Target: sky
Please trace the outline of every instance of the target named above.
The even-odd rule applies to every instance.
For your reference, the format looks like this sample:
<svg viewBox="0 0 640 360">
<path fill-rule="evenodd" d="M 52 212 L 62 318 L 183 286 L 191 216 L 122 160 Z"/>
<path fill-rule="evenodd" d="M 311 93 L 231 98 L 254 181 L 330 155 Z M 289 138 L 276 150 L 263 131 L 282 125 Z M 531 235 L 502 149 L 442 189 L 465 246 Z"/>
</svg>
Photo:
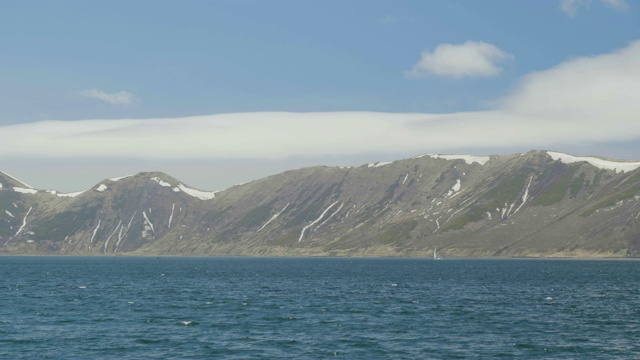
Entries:
<svg viewBox="0 0 640 360">
<path fill-rule="evenodd" d="M 594 155 L 640 161 L 640 3 L 622 0 L 552 0 L 530 1 L 491 0 L 445 1 L 374 0 L 360 1 L 315 0 L 109 1 L 8 1 L 0 2 L 0 84 L 0 169 L 35 187 L 66 192 L 85 190 L 107 178 L 147 171 L 164 171 L 194 187 L 214 191 L 290 169 L 319 165 L 357 165 L 368 162 L 396 160 L 426 153 L 487 155 L 545 149 L 580 155 Z"/>
</svg>

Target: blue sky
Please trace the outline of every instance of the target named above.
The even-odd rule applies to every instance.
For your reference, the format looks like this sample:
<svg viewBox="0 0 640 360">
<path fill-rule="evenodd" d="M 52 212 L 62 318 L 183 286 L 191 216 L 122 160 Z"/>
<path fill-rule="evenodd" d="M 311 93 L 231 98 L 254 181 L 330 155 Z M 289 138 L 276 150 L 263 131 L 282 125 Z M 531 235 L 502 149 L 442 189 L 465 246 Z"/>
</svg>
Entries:
<svg viewBox="0 0 640 360">
<path fill-rule="evenodd" d="M 619 0 L 470 1 L 213 1 L 4 1 L 0 9 L 0 97 L 0 132 L 14 136 L 15 125 L 25 126 L 26 135 L 41 132 L 40 138 L 21 135 L 21 143 L 0 145 L 5 170 L 31 183 L 68 190 L 92 186 L 104 177 L 120 175 L 107 172 L 163 169 L 201 188 L 214 189 L 297 166 L 390 159 L 422 152 L 470 151 L 488 153 L 544 148 L 576 153 L 640 159 L 639 132 L 593 136 L 602 132 L 596 127 L 572 139 L 560 137 L 547 142 L 543 134 L 519 146 L 512 143 L 488 146 L 462 137 L 451 144 L 397 146 L 402 140 L 375 147 L 366 141 L 340 151 L 322 151 L 328 148 L 341 148 L 347 137 L 316 144 L 314 150 L 296 146 L 307 129 L 331 139 L 333 131 L 356 131 L 368 126 L 367 119 L 333 118 L 332 112 L 379 112 L 391 114 L 442 114 L 447 124 L 457 123 L 461 130 L 469 120 L 450 116 L 461 112 L 472 115 L 514 107 L 521 109 L 536 103 L 530 89 L 557 88 L 577 75 L 553 77 L 554 73 L 591 75 L 600 68 L 630 66 L 603 77 L 602 85 L 617 81 L 620 89 L 625 88 L 623 72 L 633 75 L 638 68 L 632 49 L 609 64 L 606 55 L 623 51 L 640 39 L 640 6 L 635 2 Z M 216 130 L 191 117 L 217 115 L 210 123 L 233 121 L 238 139 L 264 146 L 240 153 L 231 148 L 203 148 L 157 156 L 144 152 L 150 148 L 160 154 L 171 137 L 143 137 L 136 140 L 144 149 L 125 145 L 126 151 L 115 151 L 132 136 L 123 129 L 97 152 L 88 139 L 58 153 L 58 143 L 90 133 L 116 130 L 91 120 L 102 119 L 144 131 L 120 119 L 146 119 L 143 126 L 172 135 L 175 127 L 191 127 L 216 139 Z M 292 120 L 269 116 L 255 120 L 225 120 L 224 114 L 282 112 L 322 113 L 326 116 Z M 75 123 L 86 131 L 55 139 L 60 125 L 49 120 Z M 41 179 L 43 170 L 50 174 L 63 167 L 78 176 L 75 182 L 48 176 L 47 182 Z M 299 128 L 287 137 L 258 138 L 268 124 L 286 133 L 289 128 Z M 414 121 L 400 116 L 379 122 L 380 133 L 399 123 Z M 503 116 L 504 121 L 495 125 L 499 132 L 527 119 Z M 633 108 L 621 117 L 616 126 L 624 129 L 638 112 Z M 563 119 L 579 119 L 581 114 L 564 109 Z M 184 118 L 171 125 L 154 126 L 167 118 Z M 549 119 L 559 116 L 556 107 L 539 116 Z M 428 123 L 426 132 L 437 133 L 442 127 Z M 599 86 L 596 82 L 580 85 L 575 82 L 566 87 Z M 191 132 L 174 141 L 191 141 Z M 588 130 L 598 120 L 580 125 Z M 582 68 L 580 59 L 594 60 Z M 592 113 L 609 114 L 604 108 Z"/>
</svg>

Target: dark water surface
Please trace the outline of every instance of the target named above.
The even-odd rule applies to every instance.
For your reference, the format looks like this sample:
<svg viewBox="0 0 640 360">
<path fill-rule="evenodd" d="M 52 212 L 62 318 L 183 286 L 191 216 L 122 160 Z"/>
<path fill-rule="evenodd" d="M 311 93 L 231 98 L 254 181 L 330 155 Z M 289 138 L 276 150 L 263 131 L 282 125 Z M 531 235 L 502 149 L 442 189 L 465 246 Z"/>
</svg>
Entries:
<svg viewBox="0 0 640 360">
<path fill-rule="evenodd" d="M 0 257 L 0 359 L 64 358 L 69 359 L 133 359 L 156 358 L 189 359 L 226 358 L 502 358 L 640 358 L 640 261 L 524 260 L 336 259 L 210 258 L 44 257 Z"/>
</svg>

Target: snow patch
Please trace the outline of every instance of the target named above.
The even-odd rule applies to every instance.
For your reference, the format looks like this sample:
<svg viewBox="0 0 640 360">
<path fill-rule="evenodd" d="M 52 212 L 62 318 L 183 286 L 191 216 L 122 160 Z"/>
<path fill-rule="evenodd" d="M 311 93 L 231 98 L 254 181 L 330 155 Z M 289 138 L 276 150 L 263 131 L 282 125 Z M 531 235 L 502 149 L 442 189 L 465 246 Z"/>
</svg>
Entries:
<svg viewBox="0 0 640 360">
<path fill-rule="evenodd" d="M 109 179 L 111 181 L 116 182 L 123 179 L 133 176 L 135 175 L 125 175 L 127 176 L 123 176 Z"/>
<path fill-rule="evenodd" d="M 58 197 L 75 197 L 85 192 L 86 191 L 82 191 L 78 192 L 62 194 L 57 194 Z"/>
<path fill-rule="evenodd" d="M 559 160 L 562 162 L 567 164 L 579 162 L 587 162 L 593 166 L 602 169 L 613 170 L 617 171 L 626 172 L 632 171 L 640 168 L 640 162 L 630 162 L 616 161 L 606 160 L 594 157 L 581 157 L 555 152 L 547 151 L 547 154 L 554 160 Z"/>
<path fill-rule="evenodd" d="M 208 192 L 202 191 L 189 188 L 180 183 L 177 187 L 172 190 L 175 192 L 182 191 L 189 195 L 190 195 L 197 198 L 201 200 L 209 200 L 214 198 L 216 193 L 220 191 Z"/>
<path fill-rule="evenodd" d="M 28 194 L 35 194 L 39 191 L 38 190 L 31 188 L 27 188 L 15 187 L 12 189 L 16 192 Z"/>
<path fill-rule="evenodd" d="M 461 189 L 461 181 L 462 180 L 458 179 L 456 180 L 456 184 L 454 184 L 452 188 L 448 191 L 447 196 L 451 196 L 453 194 L 457 192 Z"/>
<path fill-rule="evenodd" d="M 107 186 L 103 184 L 100 184 L 96 190 L 96 191 L 101 192 L 102 192 L 107 189 Z"/>
<path fill-rule="evenodd" d="M 402 183 L 404 185 L 406 182 L 409 176 L 409 174 L 406 174 L 406 175 Z"/>
<path fill-rule="evenodd" d="M 367 164 L 367 167 L 370 168 L 375 168 L 384 166 L 393 163 L 391 162 L 374 162 L 376 163 L 371 163 Z"/>
<path fill-rule="evenodd" d="M 233 185 L 234 187 L 241 186 L 248 184 L 254 181 L 255 180 L 251 180 L 249 181 L 238 183 Z"/>
<path fill-rule="evenodd" d="M 165 181 L 164 181 L 157 177 L 154 177 L 150 179 L 156 182 L 161 186 L 166 187 L 170 187 L 173 186 L 169 183 Z"/>
</svg>

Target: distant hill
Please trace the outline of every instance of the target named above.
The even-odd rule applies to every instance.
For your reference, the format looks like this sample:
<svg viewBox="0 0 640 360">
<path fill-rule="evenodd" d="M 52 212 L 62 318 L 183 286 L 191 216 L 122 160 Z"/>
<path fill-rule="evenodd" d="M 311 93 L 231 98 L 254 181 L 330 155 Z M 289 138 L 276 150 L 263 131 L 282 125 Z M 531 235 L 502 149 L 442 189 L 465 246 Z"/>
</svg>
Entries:
<svg viewBox="0 0 640 360">
<path fill-rule="evenodd" d="M 435 247 L 441 257 L 637 257 L 640 253 L 640 162 L 615 161 L 596 157 L 579 157 L 547 151 L 531 151 L 525 154 L 499 155 L 484 157 L 457 155 L 427 155 L 386 163 L 375 163 L 354 167 L 315 167 L 289 171 L 214 193 L 196 190 L 165 174 L 144 173 L 122 178 L 106 180 L 81 193 L 65 194 L 34 189 L 4 173 L 0 173 L 0 254 L 117 255 L 160 255 L 335 256 L 431 256 Z"/>
</svg>

